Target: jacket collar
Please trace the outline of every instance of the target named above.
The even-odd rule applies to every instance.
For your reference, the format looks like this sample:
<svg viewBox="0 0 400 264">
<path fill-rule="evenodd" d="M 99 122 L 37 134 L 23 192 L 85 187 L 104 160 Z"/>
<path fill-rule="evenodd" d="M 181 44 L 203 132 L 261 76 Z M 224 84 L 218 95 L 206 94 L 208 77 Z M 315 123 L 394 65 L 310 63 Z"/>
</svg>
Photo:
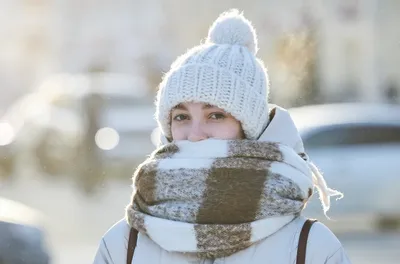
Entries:
<svg viewBox="0 0 400 264">
<path fill-rule="evenodd" d="M 292 118 L 287 110 L 283 108 L 276 105 L 271 105 L 270 116 L 270 122 L 264 130 L 258 139 L 260 141 L 269 141 L 284 144 L 294 149 L 298 153 L 303 153 L 304 149 L 303 142 L 301 138 L 297 128 Z"/>
</svg>

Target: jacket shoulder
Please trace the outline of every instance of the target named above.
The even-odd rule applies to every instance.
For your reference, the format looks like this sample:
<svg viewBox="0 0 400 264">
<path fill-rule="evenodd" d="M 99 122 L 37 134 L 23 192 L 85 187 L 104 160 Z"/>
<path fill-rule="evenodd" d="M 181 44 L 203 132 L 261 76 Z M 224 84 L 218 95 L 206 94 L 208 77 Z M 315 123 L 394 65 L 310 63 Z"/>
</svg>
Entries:
<svg viewBox="0 0 400 264">
<path fill-rule="evenodd" d="M 330 250 L 334 250 L 341 246 L 341 243 L 329 228 L 321 222 L 317 221 L 312 226 L 309 233 L 307 244 L 307 250 L 314 249 L 321 251 L 322 247 L 328 251 Z M 307 218 L 300 216 L 287 226 L 277 233 L 277 236 L 282 236 L 282 238 L 288 237 L 292 238 L 291 242 L 296 249 L 298 244 L 301 231 Z M 288 234 L 294 234 L 291 236 Z"/>
<path fill-rule="evenodd" d="M 339 240 L 327 226 L 320 222 L 316 222 L 312 227 L 309 234 L 307 249 L 307 263 L 331 263 L 330 261 L 334 261 L 333 263 L 350 263 L 342 245 Z"/>
<path fill-rule="evenodd" d="M 104 235 L 103 238 L 105 241 L 106 242 L 111 240 L 114 244 L 115 242 L 115 240 L 122 240 L 123 237 L 128 238 L 130 230 L 130 226 L 128 224 L 125 219 L 121 219 L 108 229 Z"/>
<path fill-rule="evenodd" d="M 126 260 L 127 248 L 130 228 L 124 218 L 116 223 L 108 230 L 106 232 L 101 239 L 99 247 L 96 254 L 94 264 L 114 263 L 124 263 Z"/>
<path fill-rule="evenodd" d="M 271 236 L 250 247 L 227 258 L 234 263 L 295 263 L 296 261 L 299 239 L 301 231 L 306 220 L 306 217 L 300 216 Z M 323 224 L 319 222 L 315 222 L 310 231 L 307 243 L 306 262 L 308 264 L 330 263 L 325 260 L 331 259 L 334 260 L 339 259 L 335 256 L 334 258 L 331 257 L 342 250 L 341 244 L 334 234 Z M 343 264 L 347 262 L 331 262 L 337 264 Z"/>
<path fill-rule="evenodd" d="M 312 242 L 316 241 L 316 242 L 320 241 L 324 241 L 326 245 L 328 245 L 332 247 L 340 247 L 341 245 L 340 241 L 338 239 L 330 229 L 324 224 L 318 221 L 314 223 L 310 231 L 309 235 L 309 239 L 310 247 Z"/>
</svg>

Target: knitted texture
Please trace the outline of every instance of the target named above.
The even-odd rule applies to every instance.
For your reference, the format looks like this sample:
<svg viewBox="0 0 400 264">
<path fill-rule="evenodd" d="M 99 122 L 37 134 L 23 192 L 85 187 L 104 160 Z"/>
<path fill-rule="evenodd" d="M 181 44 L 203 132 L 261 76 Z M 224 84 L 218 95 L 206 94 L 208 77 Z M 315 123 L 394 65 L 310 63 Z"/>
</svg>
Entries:
<svg viewBox="0 0 400 264">
<path fill-rule="evenodd" d="M 254 29 L 249 21 L 242 16 L 236 9 L 222 14 L 212 25 L 205 43 L 190 50 L 181 56 L 171 65 L 171 69 L 164 77 L 160 85 L 156 101 L 156 117 L 161 131 L 167 138 L 171 139 L 170 119 L 170 112 L 173 107 L 183 102 L 198 102 L 207 103 L 218 107 L 233 115 L 241 124 L 247 139 L 256 139 L 268 123 L 268 102 L 269 84 L 267 72 L 261 60 L 254 57 L 257 50 L 257 37 Z"/>
</svg>

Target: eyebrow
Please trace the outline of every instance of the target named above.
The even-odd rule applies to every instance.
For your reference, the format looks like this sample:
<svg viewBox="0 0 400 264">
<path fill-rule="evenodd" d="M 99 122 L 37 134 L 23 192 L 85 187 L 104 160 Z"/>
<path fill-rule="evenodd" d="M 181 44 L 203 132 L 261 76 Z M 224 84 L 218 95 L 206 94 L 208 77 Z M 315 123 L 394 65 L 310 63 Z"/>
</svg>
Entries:
<svg viewBox="0 0 400 264">
<path fill-rule="evenodd" d="M 205 104 L 202 108 L 204 109 L 217 108 L 216 106 L 209 104 Z"/>
<path fill-rule="evenodd" d="M 176 106 L 171 109 L 173 110 L 187 110 L 187 109 L 183 104 L 180 104 L 176 105 Z"/>
<path fill-rule="evenodd" d="M 181 110 L 186 110 L 188 109 L 184 106 L 186 105 L 180 104 L 176 105 L 174 108 L 173 106 L 173 111 L 174 109 Z M 217 108 L 218 107 L 210 104 L 204 104 L 202 108 L 203 109 Z"/>
</svg>

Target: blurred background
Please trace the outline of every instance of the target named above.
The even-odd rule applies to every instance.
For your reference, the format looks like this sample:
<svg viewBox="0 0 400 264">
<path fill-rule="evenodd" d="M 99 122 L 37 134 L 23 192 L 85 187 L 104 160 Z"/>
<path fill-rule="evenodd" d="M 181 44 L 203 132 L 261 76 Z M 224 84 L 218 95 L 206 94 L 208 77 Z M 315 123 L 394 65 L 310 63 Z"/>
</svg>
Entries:
<svg viewBox="0 0 400 264">
<path fill-rule="evenodd" d="M 158 84 L 174 59 L 207 36 L 208 27 L 221 12 L 231 8 L 238 8 L 253 22 L 259 37 L 259 57 L 265 61 L 271 81 L 271 102 L 289 108 L 301 133 L 310 156 L 323 172 L 329 185 L 345 193 L 343 200 L 334 201 L 326 219 L 316 196 L 307 208 L 306 215 L 317 217 L 331 228 L 343 243 L 353 263 L 399 263 L 400 255 L 400 91 L 400 0 L 264 0 L 255 1 L 233 0 L 204 1 L 152 0 L 0 0 L 0 259 L 0 263 L 31 263 L 76 264 L 91 263 L 101 237 L 112 224 L 122 218 L 131 194 L 131 176 L 135 167 L 154 149 L 157 139 L 153 100 Z"/>
</svg>

